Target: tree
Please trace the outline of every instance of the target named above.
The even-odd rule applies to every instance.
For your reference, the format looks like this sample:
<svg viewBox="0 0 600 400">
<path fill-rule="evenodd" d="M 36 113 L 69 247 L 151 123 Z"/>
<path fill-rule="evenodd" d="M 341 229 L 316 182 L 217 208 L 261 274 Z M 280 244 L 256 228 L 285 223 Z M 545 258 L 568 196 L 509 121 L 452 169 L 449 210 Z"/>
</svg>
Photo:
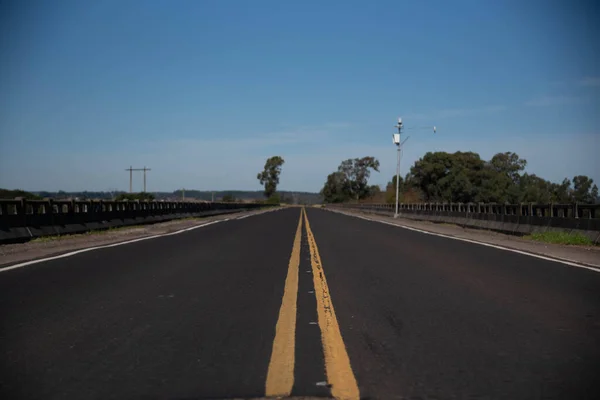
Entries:
<svg viewBox="0 0 600 400">
<path fill-rule="evenodd" d="M 323 197 L 325 202 L 332 203 L 337 203 L 347 201 L 351 199 L 356 200 L 364 199 L 375 194 L 380 191 L 379 187 L 369 186 L 368 179 L 372 170 L 379 171 L 379 161 L 373 157 L 364 157 L 362 158 L 348 159 L 343 161 L 339 166 L 337 171 L 329 174 L 323 188 L 320 193 Z"/>
<path fill-rule="evenodd" d="M 380 163 L 375 157 L 364 157 L 362 158 L 348 159 L 342 162 L 338 168 L 338 172 L 343 174 L 349 194 L 350 198 L 359 200 L 368 196 L 369 194 L 368 179 L 372 170 L 379 172 Z"/>
<path fill-rule="evenodd" d="M 344 173 L 340 172 L 334 172 L 328 175 L 327 180 L 323 188 L 320 192 L 324 199 L 325 203 L 339 203 L 344 202 L 350 199 L 350 194 L 349 185 L 347 181 Z"/>
<path fill-rule="evenodd" d="M 573 195 L 571 186 L 571 182 L 568 178 L 564 178 L 561 184 L 553 183 L 550 184 L 551 197 L 551 201 L 555 203 L 564 204 L 571 203 L 573 200 Z"/>
<path fill-rule="evenodd" d="M 235 202 L 236 200 L 234 196 L 234 195 L 228 193 L 222 196 L 222 202 Z"/>
<path fill-rule="evenodd" d="M 553 202 L 553 190 L 552 183 L 533 174 L 524 173 L 520 178 L 519 185 L 519 201 L 517 202 L 524 203 L 534 202 L 541 203 L 549 203 Z"/>
<path fill-rule="evenodd" d="M 566 178 L 560 183 L 551 182 L 533 174 L 523 173 L 528 162 L 512 152 L 497 153 L 488 161 L 482 160 L 478 153 L 461 151 L 453 153 L 441 152 L 429 152 L 414 163 L 406 177 L 399 182 L 399 202 L 466 202 L 521 203 L 560 203 L 567 204 L 575 201 L 582 204 L 600 202 L 597 185 L 589 177 L 581 175 L 575 176 L 572 182 Z M 364 199 L 370 197 L 369 201 L 383 201 L 394 204 L 396 191 L 396 176 L 388 183 L 385 193 L 377 195 L 377 190 L 366 183 L 371 169 L 378 170 L 379 162 L 370 156 L 362 159 L 349 159 L 342 162 L 337 171 L 329 175 L 321 193 L 327 202 L 339 202 Z"/>
<path fill-rule="evenodd" d="M 144 201 L 150 201 L 155 200 L 155 196 L 151 193 L 143 192 L 139 192 L 141 193 L 122 193 L 115 197 L 115 201 L 126 201 L 124 200 L 133 201 L 137 200 Z"/>
<path fill-rule="evenodd" d="M 411 167 L 410 174 L 411 184 L 422 192 L 425 201 L 469 202 L 473 200 L 481 186 L 481 173 L 486 165 L 477 153 L 469 152 L 458 152 L 454 153 L 440 152 L 428 152 Z"/>
<path fill-rule="evenodd" d="M 482 172 L 482 189 L 475 201 L 503 203 L 518 203 L 523 196 L 522 191 L 524 185 L 520 185 L 521 173 L 527 164 L 526 160 L 519 157 L 516 153 L 508 152 L 495 154 L 490 161 L 485 164 L 485 171 Z M 534 179 L 532 180 L 538 182 Z"/>
<path fill-rule="evenodd" d="M 586 204 L 593 204 L 597 201 L 598 195 L 598 187 L 594 183 L 593 179 L 583 175 L 578 175 L 573 178 L 573 198 L 575 202 Z"/>
<path fill-rule="evenodd" d="M 497 172 L 504 175 L 510 179 L 511 179 L 513 183 L 517 184 L 519 180 L 520 176 L 520 172 L 523 171 L 527 164 L 526 160 L 520 158 L 516 153 L 510 152 L 503 153 L 498 153 L 494 155 L 490 162 L 491 167 Z"/>
<path fill-rule="evenodd" d="M 392 189 L 395 195 L 397 177 L 395 174 L 392 178 L 391 182 L 388 182 L 387 188 Z M 399 182 L 399 192 L 402 193 L 405 191 L 405 179 L 403 179 L 400 175 Z"/>
<path fill-rule="evenodd" d="M 281 173 L 282 166 L 284 163 L 284 159 L 279 156 L 275 156 L 268 159 L 265 164 L 263 171 L 257 175 L 257 179 L 259 180 L 261 185 L 265 186 L 264 194 L 266 198 L 271 198 L 275 194 L 277 187 L 279 183 L 279 177 Z"/>
<path fill-rule="evenodd" d="M 18 197 L 21 197 L 27 200 L 41 200 L 42 197 L 26 191 L 18 189 L 14 190 L 4 189 L 0 188 L 0 199 L 8 199 L 12 200 Z"/>
<path fill-rule="evenodd" d="M 279 194 L 278 193 L 274 193 L 266 200 L 267 204 L 279 204 L 281 203 L 281 199 Z"/>
</svg>

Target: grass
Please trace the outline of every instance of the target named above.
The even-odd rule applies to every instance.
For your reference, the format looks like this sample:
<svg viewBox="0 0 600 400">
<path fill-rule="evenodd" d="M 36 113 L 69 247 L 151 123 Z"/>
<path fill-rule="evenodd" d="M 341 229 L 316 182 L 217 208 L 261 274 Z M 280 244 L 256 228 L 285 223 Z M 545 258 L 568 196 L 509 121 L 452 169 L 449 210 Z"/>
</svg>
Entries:
<svg viewBox="0 0 600 400">
<path fill-rule="evenodd" d="M 587 237 L 579 233 L 570 233 L 553 231 L 544 232 L 534 233 L 530 235 L 523 237 L 526 239 L 555 244 L 576 245 L 593 245 L 593 242 Z"/>
</svg>

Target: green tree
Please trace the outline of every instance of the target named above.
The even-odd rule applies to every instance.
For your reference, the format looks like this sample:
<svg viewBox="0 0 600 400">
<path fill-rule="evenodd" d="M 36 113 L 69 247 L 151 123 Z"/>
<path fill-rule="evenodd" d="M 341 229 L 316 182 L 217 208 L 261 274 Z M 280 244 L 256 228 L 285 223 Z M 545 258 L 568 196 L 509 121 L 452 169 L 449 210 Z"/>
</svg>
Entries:
<svg viewBox="0 0 600 400">
<path fill-rule="evenodd" d="M 521 174 L 527 164 L 526 160 L 519 157 L 516 153 L 509 152 L 495 154 L 490 161 L 485 164 L 485 168 L 481 173 L 481 190 L 474 200 L 485 202 L 508 203 L 518 203 L 523 196 L 522 191 L 525 188 L 520 184 Z"/>
<path fill-rule="evenodd" d="M 458 152 L 454 153 L 440 152 L 428 152 L 420 159 L 416 161 L 410 172 L 411 184 L 422 192 L 425 201 L 470 202 L 477 196 L 481 187 L 482 173 L 485 167 L 485 163 L 476 152 Z"/>
<path fill-rule="evenodd" d="M 263 171 L 257 175 L 257 179 L 259 180 L 261 185 L 265 185 L 264 194 L 266 198 L 271 198 L 275 194 L 277 187 L 279 183 L 279 177 L 281 173 L 282 167 L 285 161 L 281 156 L 275 156 L 268 159 L 265 164 Z"/>
<path fill-rule="evenodd" d="M 222 196 L 222 202 L 235 202 L 236 200 L 235 196 L 229 193 Z"/>
<path fill-rule="evenodd" d="M 124 200 L 133 201 L 137 200 L 144 201 L 151 201 L 155 200 L 155 198 L 154 194 L 145 192 L 141 192 L 139 193 L 122 193 L 118 195 L 115 197 L 115 201 L 126 201 Z"/>
<path fill-rule="evenodd" d="M 575 202 L 586 204 L 593 204 L 597 201 L 598 195 L 598 187 L 594 183 L 593 179 L 583 175 L 579 175 L 574 177 L 572 181 L 573 185 L 573 198 Z"/>
<path fill-rule="evenodd" d="M 397 177 L 398 176 L 394 175 L 391 181 L 387 183 L 387 188 L 395 193 L 396 189 L 396 185 Z M 406 190 L 405 183 L 407 181 L 400 176 L 399 181 L 399 192 L 402 193 Z"/>
<path fill-rule="evenodd" d="M 329 174 L 326 182 L 320 193 L 326 203 L 339 203 L 344 202 L 350 199 L 350 189 L 344 173 L 340 172 L 334 172 Z"/>
<path fill-rule="evenodd" d="M 553 190 L 552 183 L 533 174 L 524 173 L 520 178 L 519 183 L 519 203 L 526 203 L 531 202 L 540 203 L 549 203 L 553 202 Z"/>
<path fill-rule="evenodd" d="M 359 200 L 368 197 L 369 193 L 368 179 L 370 176 L 372 170 L 379 172 L 380 163 L 375 157 L 364 157 L 362 158 L 348 159 L 342 162 L 338 168 L 338 172 L 343 174 L 346 188 L 351 199 Z"/>
<path fill-rule="evenodd" d="M 266 200 L 267 204 L 280 204 L 281 202 L 281 198 L 279 194 L 280 193 L 274 193 Z"/>
<path fill-rule="evenodd" d="M 12 200 L 18 197 L 21 197 L 27 200 L 41 200 L 42 197 L 26 191 L 18 189 L 15 190 L 3 189 L 0 188 L 0 199 L 8 199 Z"/>
<path fill-rule="evenodd" d="M 372 170 L 379 172 L 379 161 L 373 157 L 364 157 L 362 158 L 348 159 L 343 161 L 336 172 L 329 174 L 323 188 L 320 192 L 325 202 L 332 203 L 337 203 L 351 200 L 360 200 L 376 194 L 380 191 L 379 187 L 369 186 L 368 179 Z"/>
<path fill-rule="evenodd" d="M 568 178 L 564 178 L 561 184 L 552 183 L 550 188 L 551 192 L 551 201 L 555 203 L 559 203 L 564 204 L 571 203 L 573 200 L 573 193 L 571 186 L 571 182 Z"/>
<path fill-rule="evenodd" d="M 476 202 L 515 203 L 523 202 L 544 203 L 570 203 L 574 201 L 581 203 L 589 203 L 600 202 L 597 185 L 587 176 L 579 175 L 573 178 L 572 185 L 570 179 L 565 179 L 560 183 L 554 183 L 533 174 L 523 173 L 528 162 L 513 152 L 496 153 L 489 161 L 482 160 L 478 153 L 461 151 L 453 153 L 441 152 L 429 152 L 414 163 L 406 177 L 400 180 L 400 202 Z M 376 190 L 366 184 L 370 171 L 368 167 L 370 162 L 377 162 L 372 157 L 362 159 L 349 159 L 342 162 L 337 172 L 330 174 L 321 193 L 327 202 L 338 202 L 361 199 L 371 196 L 371 201 L 395 202 L 396 176 L 388 183 L 385 194 L 377 195 Z"/>
<path fill-rule="evenodd" d="M 516 153 L 510 152 L 503 153 L 496 153 L 490 161 L 490 167 L 500 174 L 504 175 L 516 184 L 519 182 L 520 176 L 521 171 L 523 171 L 527 164 L 526 160 L 520 158 Z"/>
</svg>

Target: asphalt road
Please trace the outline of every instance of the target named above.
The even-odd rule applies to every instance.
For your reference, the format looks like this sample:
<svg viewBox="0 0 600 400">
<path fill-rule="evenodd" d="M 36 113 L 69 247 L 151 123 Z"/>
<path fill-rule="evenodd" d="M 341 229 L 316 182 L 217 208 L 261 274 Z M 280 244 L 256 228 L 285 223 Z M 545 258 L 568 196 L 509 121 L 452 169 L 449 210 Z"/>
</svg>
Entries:
<svg viewBox="0 0 600 400">
<path fill-rule="evenodd" d="M 210 225 L 180 234 L 96 250 L 0 272 L 1 357 L 0 392 L 1 399 L 199 399 L 248 398 L 275 395 L 378 399 L 600 399 L 600 273 L 484 246 L 419 233 L 312 208 L 294 208 Z"/>
</svg>

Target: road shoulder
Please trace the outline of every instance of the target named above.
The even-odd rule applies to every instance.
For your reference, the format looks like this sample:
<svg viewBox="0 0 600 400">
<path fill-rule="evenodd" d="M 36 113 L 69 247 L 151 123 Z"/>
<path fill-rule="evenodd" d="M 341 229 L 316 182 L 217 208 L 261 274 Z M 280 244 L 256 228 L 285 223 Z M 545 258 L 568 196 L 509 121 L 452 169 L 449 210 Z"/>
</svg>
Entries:
<svg viewBox="0 0 600 400">
<path fill-rule="evenodd" d="M 159 223 L 140 226 L 125 227 L 111 230 L 99 231 L 58 237 L 44 238 L 24 243 L 0 245 L 0 268 L 14 264 L 58 255 L 87 248 L 107 245 L 147 237 L 166 234 L 212 222 L 251 216 L 280 209 L 246 211 L 232 214 L 227 214 L 204 217 L 178 219 Z"/>
<path fill-rule="evenodd" d="M 427 221 L 417 221 L 399 217 L 387 216 L 354 210 L 346 210 L 342 211 L 324 208 L 325 210 L 358 217 L 366 218 L 375 221 L 398 226 L 404 228 L 420 230 L 435 234 L 474 241 L 537 255 L 590 267 L 600 269 L 600 248 L 588 246 L 570 246 L 538 242 L 511 235 L 491 231 L 466 228 L 451 224 L 438 224 Z"/>
</svg>

